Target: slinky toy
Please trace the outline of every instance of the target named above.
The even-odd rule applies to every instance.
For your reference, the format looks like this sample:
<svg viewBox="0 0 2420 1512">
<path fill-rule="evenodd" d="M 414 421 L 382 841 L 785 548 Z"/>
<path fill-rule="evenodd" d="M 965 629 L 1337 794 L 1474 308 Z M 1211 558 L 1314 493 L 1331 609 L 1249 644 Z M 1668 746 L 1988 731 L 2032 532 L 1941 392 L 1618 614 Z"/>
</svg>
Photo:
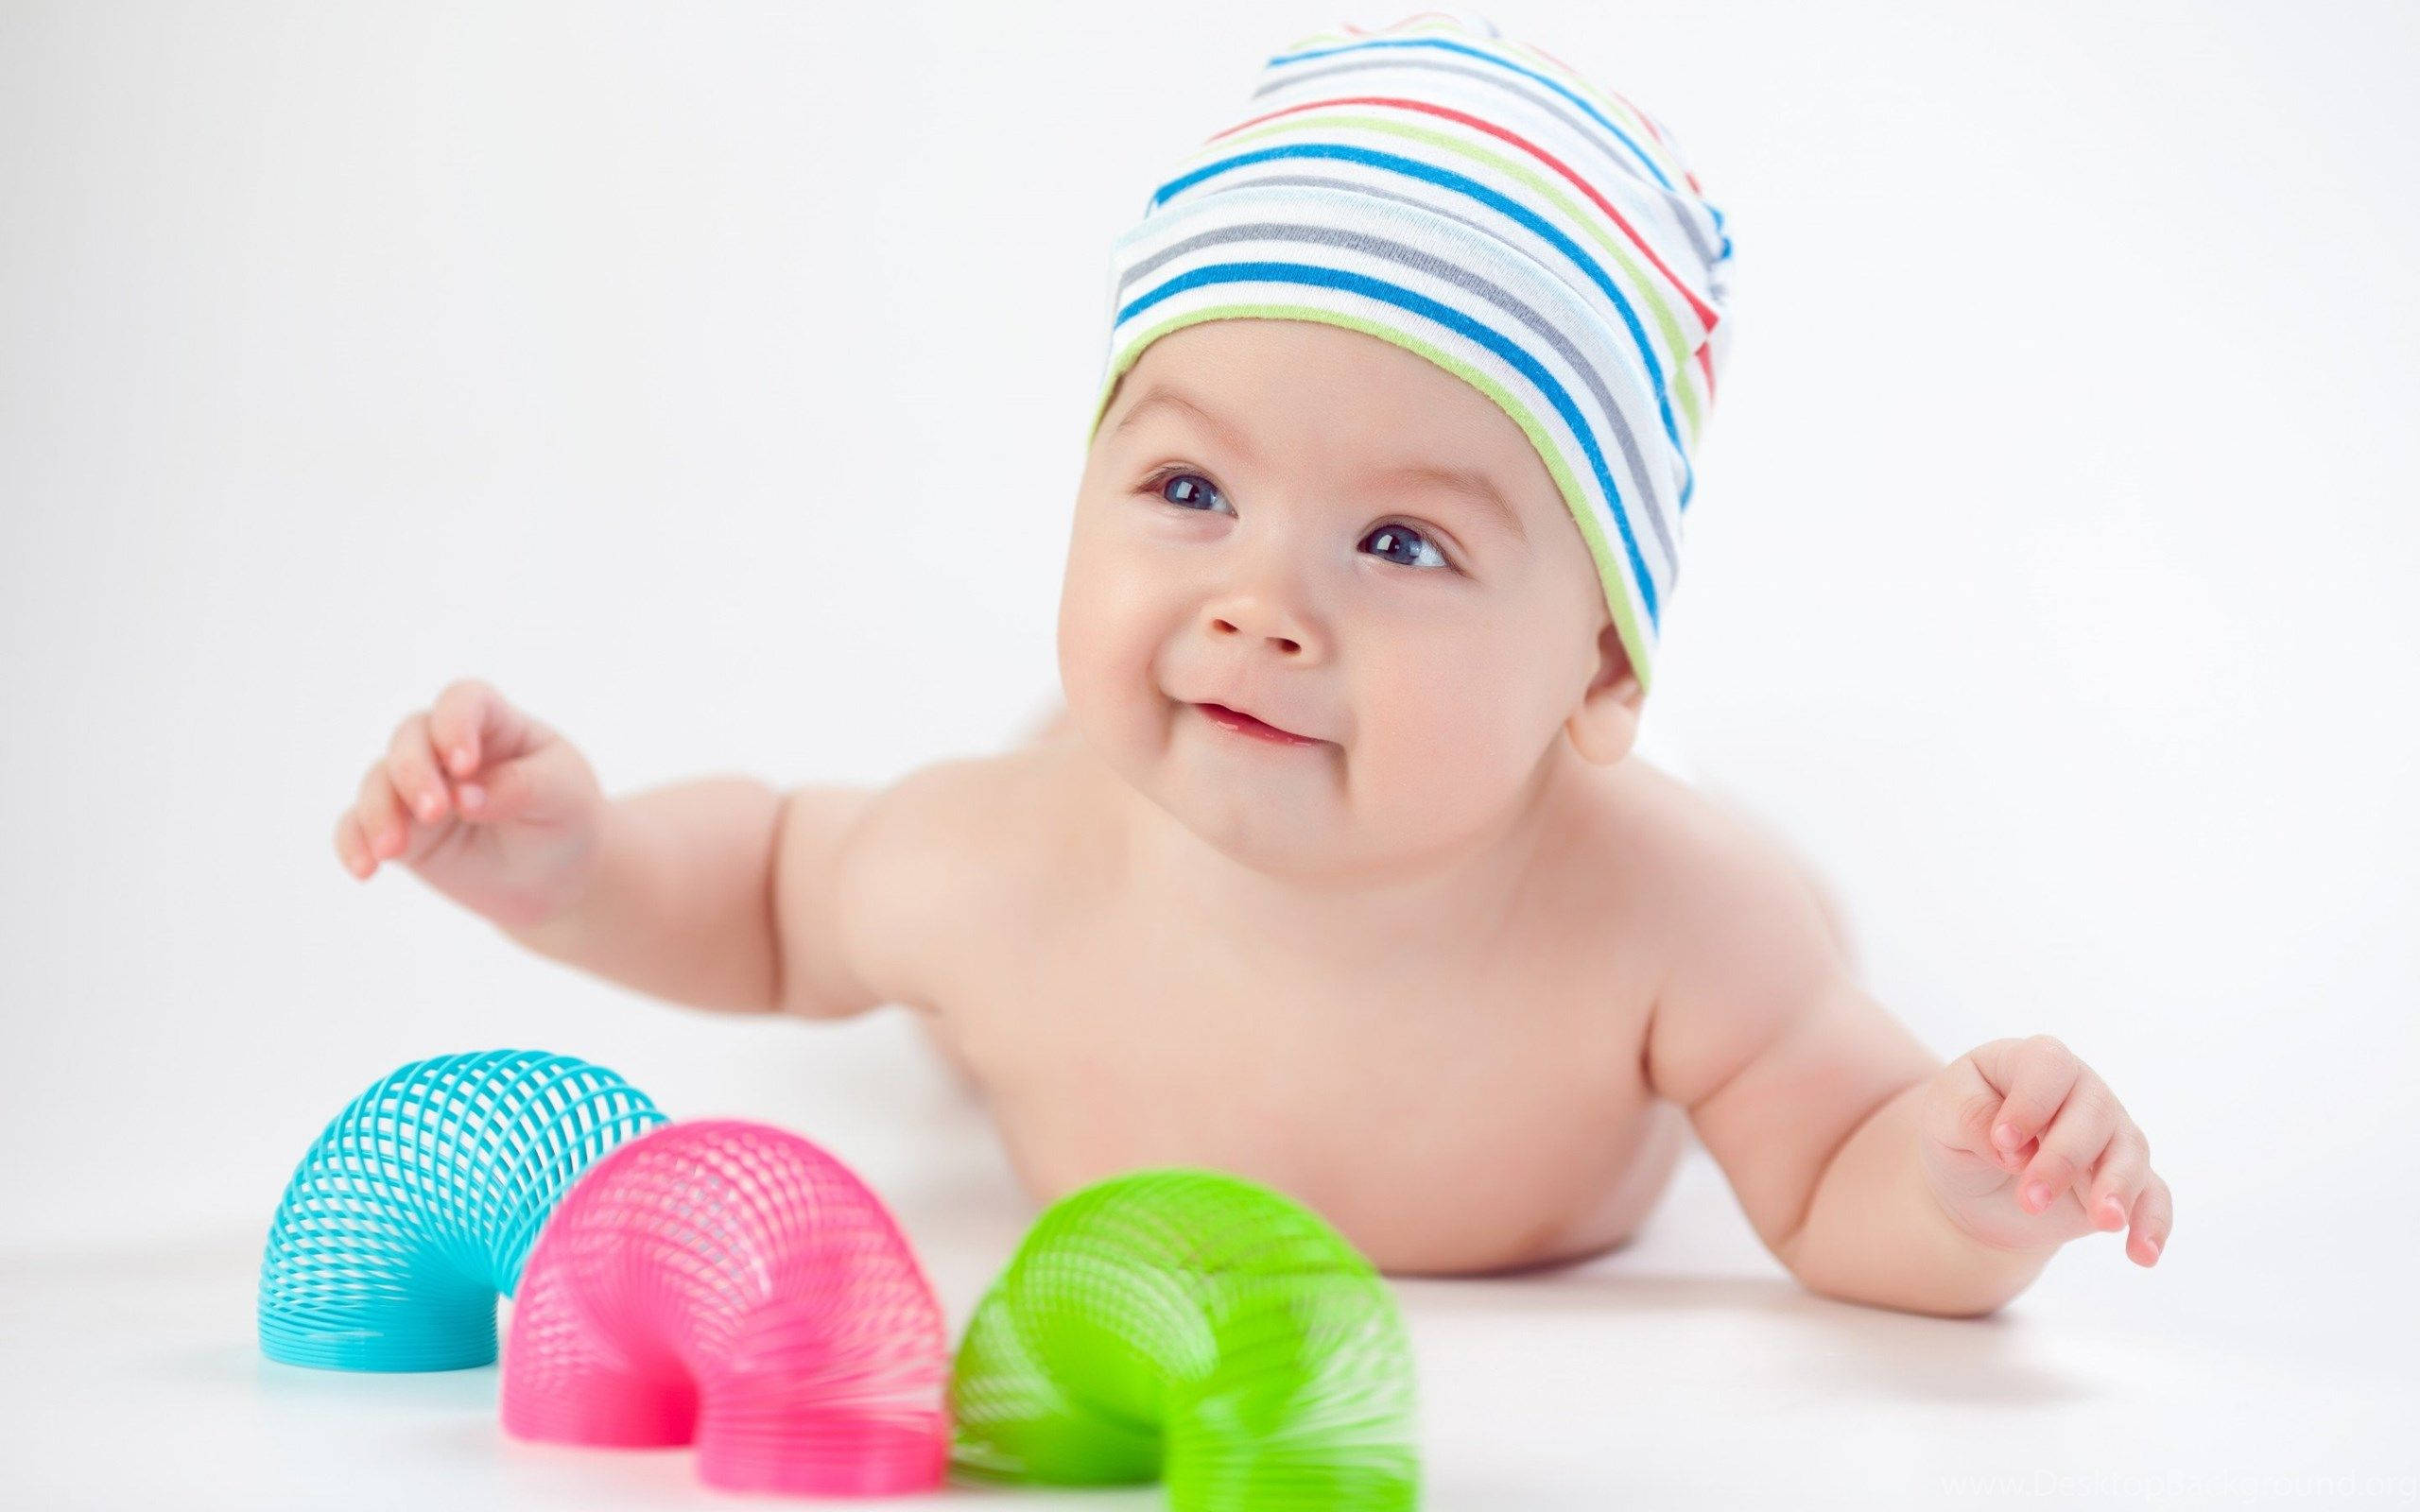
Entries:
<svg viewBox="0 0 2420 1512">
<path fill-rule="evenodd" d="M 369 1371 L 444 1370 L 487 1365 L 496 1359 L 496 1297 L 512 1294 L 534 1236 L 562 1193 L 589 1164 L 626 1140 L 666 1121 L 651 1100 L 610 1070 L 562 1055 L 506 1049 L 445 1056 L 406 1064 L 368 1088 L 332 1120 L 301 1160 L 274 1211 L 257 1292 L 259 1347 L 274 1361 L 315 1367 Z"/>
<path fill-rule="evenodd" d="M 1079 1485 L 1164 1480 L 1170 1505 L 1184 1512 L 1352 1512 L 1416 1506 L 1419 1493 L 1412 1355 L 1390 1290 L 1374 1266 L 1318 1215 L 1276 1191 L 1218 1172 L 1170 1167 L 1118 1176 L 1068 1195 L 1045 1211 L 977 1310 L 956 1359 L 952 1386 L 956 1467 L 967 1478 Z"/>
<path fill-rule="evenodd" d="M 527 1440 L 631 1447 L 697 1444 L 699 1477 L 718 1488 L 813 1495 L 890 1494 L 936 1488 L 947 1474 L 949 1337 L 941 1306 L 908 1241 L 880 1199 L 837 1159 L 794 1134 L 751 1121 L 679 1122 L 633 1141 L 601 1160 L 571 1190 L 540 1237 L 516 1300 L 504 1356 L 501 1416 L 506 1432 Z"/>
</svg>

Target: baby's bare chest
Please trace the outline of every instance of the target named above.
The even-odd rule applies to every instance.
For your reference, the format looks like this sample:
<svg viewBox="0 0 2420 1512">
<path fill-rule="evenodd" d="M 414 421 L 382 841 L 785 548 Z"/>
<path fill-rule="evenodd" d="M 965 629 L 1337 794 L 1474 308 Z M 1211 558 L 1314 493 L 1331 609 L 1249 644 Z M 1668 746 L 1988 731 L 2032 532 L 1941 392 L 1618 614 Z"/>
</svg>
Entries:
<svg viewBox="0 0 2420 1512">
<path fill-rule="evenodd" d="M 1256 1177 L 1315 1203 L 1374 1254 L 1406 1268 L 1461 1268 L 1612 1237 L 1641 1150 L 1656 1134 L 1640 1064 L 1651 974 L 1611 936 L 1590 943 L 1547 926 L 1495 938 L 1487 948 L 1295 949 L 1189 926 L 1144 891 L 1104 899 L 1069 885 L 1063 908 L 1021 912 L 997 933 L 962 936 L 950 977 L 931 1002 L 939 1030 L 983 1088 L 1008 1150 L 1030 1187 L 1046 1199 L 1115 1171 L 1151 1164 L 1205 1164 Z"/>
</svg>

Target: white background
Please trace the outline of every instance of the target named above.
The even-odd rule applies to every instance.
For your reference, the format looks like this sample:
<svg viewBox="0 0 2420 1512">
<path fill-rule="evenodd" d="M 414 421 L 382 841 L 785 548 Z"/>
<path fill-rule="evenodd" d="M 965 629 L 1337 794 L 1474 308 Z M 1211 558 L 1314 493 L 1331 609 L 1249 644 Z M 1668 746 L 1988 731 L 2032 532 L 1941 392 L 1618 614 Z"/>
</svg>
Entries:
<svg viewBox="0 0 2420 1512">
<path fill-rule="evenodd" d="M 1378 26 L 1409 9 L 1322 6 L 36 5 L 0 2 L 0 1253 L 255 1245 L 290 1165 L 327 1115 L 395 1062 L 451 1049 L 533 1043 L 609 1062 L 681 1114 L 750 1113 L 812 1131 L 880 1175 L 945 1103 L 892 1009 L 843 1026 L 741 1022 L 666 1007 L 530 957 L 393 868 L 358 885 L 333 855 L 332 825 L 397 720 L 458 675 L 482 675 L 579 741 L 613 792 L 710 772 L 866 782 L 1010 742 L 1053 700 L 1057 579 L 1106 324 L 1106 251 L 1167 165 L 1236 113 L 1263 58 L 1340 18 Z M 1871 983 L 1945 1057 L 1997 1035 L 2055 1032 L 2103 1073 L 2147 1130 L 2179 1214 L 2169 1257 L 2140 1273 L 2105 1236 L 2070 1247 L 2019 1309 L 2411 1380 L 2415 1108 L 2420 922 L 2414 409 L 2420 409 L 2420 12 L 2407 6 L 1500 4 L 1487 13 L 1651 109 L 1675 129 L 1737 241 L 1737 340 L 1710 429 L 1651 717 L 1710 788 L 1792 835 L 1846 899 Z M 1674 1203 L 1725 1204 L 1720 1183 L 1685 1184 Z"/>
</svg>

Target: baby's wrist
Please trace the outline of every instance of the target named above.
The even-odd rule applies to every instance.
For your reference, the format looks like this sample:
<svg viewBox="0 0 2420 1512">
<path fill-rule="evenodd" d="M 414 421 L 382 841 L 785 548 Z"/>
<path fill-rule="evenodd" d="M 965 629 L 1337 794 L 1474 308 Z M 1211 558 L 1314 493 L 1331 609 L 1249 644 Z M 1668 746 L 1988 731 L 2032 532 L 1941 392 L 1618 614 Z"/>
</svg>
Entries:
<svg viewBox="0 0 2420 1512">
<path fill-rule="evenodd" d="M 578 959 L 582 942 L 596 935 L 597 918 L 608 908 L 604 899 L 627 843 L 628 816 L 621 804 L 608 798 L 599 800 L 589 843 L 556 885 L 556 896 L 498 910 L 491 921 L 521 944 L 560 958 Z"/>
</svg>

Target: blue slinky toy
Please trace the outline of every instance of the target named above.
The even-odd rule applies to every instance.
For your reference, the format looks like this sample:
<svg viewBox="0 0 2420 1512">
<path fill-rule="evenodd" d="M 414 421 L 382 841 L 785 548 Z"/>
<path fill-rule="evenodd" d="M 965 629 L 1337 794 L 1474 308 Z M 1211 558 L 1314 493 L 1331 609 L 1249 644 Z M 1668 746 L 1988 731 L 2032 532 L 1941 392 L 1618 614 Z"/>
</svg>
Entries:
<svg viewBox="0 0 2420 1512">
<path fill-rule="evenodd" d="M 496 1360 L 496 1298 L 512 1295 L 537 1232 L 562 1195 L 587 1167 L 624 1142 L 668 1121 L 648 1097 L 608 1069 L 560 1054 L 509 1049 L 450 1055 L 408 1063 L 368 1088 L 331 1122 L 302 1159 L 279 1203 L 266 1244 L 258 1298 L 259 1343 L 268 1358 L 290 1365 L 357 1371 L 431 1371 L 479 1366 Z"/>
</svg>

